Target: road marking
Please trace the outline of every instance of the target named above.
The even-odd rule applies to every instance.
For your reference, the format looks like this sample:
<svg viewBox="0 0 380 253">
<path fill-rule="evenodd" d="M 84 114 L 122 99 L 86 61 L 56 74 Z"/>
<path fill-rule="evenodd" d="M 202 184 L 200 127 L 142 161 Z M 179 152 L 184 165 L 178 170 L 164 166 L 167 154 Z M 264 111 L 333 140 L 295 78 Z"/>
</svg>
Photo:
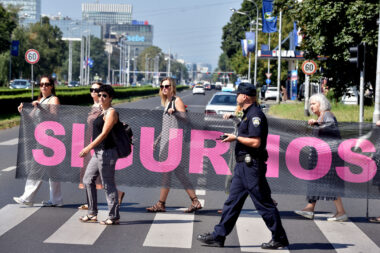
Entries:
<svg viewBox="0 0 380 253">
<path fill-rule="evenodd" d="M 255 211 L 242 211 L 240 216 L 237 221 L 236 226 L 241 251 L 244 252 L 288 252 L 290 251 L 286 248 L 279 250 L 267 250 L 261 249 L 261 244 L 264 242 L 268 242 L 272 237 L 271 233 L 265 224 L 261 216 Z"/>
<path fill-rule="evenodd" d="M 316 214 L 314 220 L 315 223 L 326 238 L 331 244 L 335 248 L 336 252 L 341 253 L 355 252 L 376 253 L 380 252 L 380 248 L 360 229 L 353 223 L 349 221 L 345 222 L 330 222 L 325 219 L 330 216 L 331 218 L 332 214 Z"/>
<path fill-rule="evenodd" d="M 22 222 L 30 216 L 40 208 L 38 207 L 30 207 L 24 206 L 17 204 L 8 204 L 0 210 L 0 237 L 8 231 Z"/>
<path fill-rule="evenodd" d="M 197 196 L 203 195 L 202 196 L 206 195 L 206 191 L 204 190 L 196 190 L 195 193 Z"/>
<path fill-rule="evenodd" d="M 96 223 L 83 223 L 79 221 L 79 217 L 87 214 L 87 211 L 79 210 L 72 216 L 54 233 L 48 238 L 43 242 L 46 243 L 73 244 L 82 245 L 93 245 L 105 229 L 108 226 L 103 226 Z M 104 210 L 100 210 L 98 213 L 98 221 L 105 220 L 108 215 L 108 211 Z"/>
<path fill-rule="evenodd" d="M 0 142 L 0 146 L 13 145 L 17 145 L 18 143 L 18 138 L 13 138 L 15 139 L 7 140 L 9 141 Z"/>
<path fill-rule="evenodd" d="M 193 232 L 193 228 L 194 214 L 187 214 L 165 213 L 157 213 L 147 235 L 143 244 L 143 246 L 148 247 L 159 247 L 182 248 L 191 248 L 192 244 Z"/>
<path fill-rule="evenodd" d="M 16 166 L 11 166 L 7 168 L 2 170 L 2 171 L 7 172 L 11 171 L 16 169 Z"/>
</svg>

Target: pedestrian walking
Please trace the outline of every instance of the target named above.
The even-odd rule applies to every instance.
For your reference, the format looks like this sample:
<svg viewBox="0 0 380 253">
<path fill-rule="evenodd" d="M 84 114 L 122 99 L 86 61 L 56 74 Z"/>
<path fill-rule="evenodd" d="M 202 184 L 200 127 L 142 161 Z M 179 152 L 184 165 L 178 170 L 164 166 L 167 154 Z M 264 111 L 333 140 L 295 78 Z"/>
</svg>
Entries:
<svg viewBox="0 0 380 253">
<path fill-rule="evenodd" d="M 237 95 L 237 102 L 243 109 L 243 115 L 242 120 L 238 126 L 238 134 L 225 134 L 227 137 L 222 142 L 236 142 L 235 152 L 236 160 L 235 170 L 230 189 L 230 194 L 224 205 L 220 222 L 214 227 L 214 231 L 210 233 L 201 234 L 197 236 L 198 240 L 210 246 L 223 247 L 226 238 L 231 232 L 234 227 L 248 195 L 250 196 L 257 210 L 262 217 L 268 228 L 272 233 L 272 239 L 267 243 L 262 243 L 261 248 L 266 249 L 276 249 L 288 246 L 289 244 L 287 236 L 281 222 L 280 215 L 271 197 L 271 191 L 265 176 L 267 168 L 266 163 L 268 156 L 266 147 L 268 132 L 268 126 L 266 117 L 259 107 L 257 107 L 256 90 L 252 84 L 248 83 L 241 83 L 236 91 Z"/>
</svg>

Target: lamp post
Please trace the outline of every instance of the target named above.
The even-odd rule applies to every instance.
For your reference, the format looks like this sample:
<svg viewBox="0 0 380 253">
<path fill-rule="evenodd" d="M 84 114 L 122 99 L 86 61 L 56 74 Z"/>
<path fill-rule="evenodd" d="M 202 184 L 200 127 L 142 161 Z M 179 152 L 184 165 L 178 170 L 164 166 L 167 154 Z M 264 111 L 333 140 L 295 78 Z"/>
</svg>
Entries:
<svg viewBox="0 0 380 253">
<path fill-rule="evenodd" d="M 250 26 L 249 31 L 252 31 L 252 20 L 251 18 L 247 13 L 239 11 L 234 8 L 230 8 L 230 10 L 234 13 L 236 12 L 237 13 L 248 17 Z M 251 54 L 252 53 L 248 52 L 249 53 L 248 70 L 248 81 L 251 82 Z M 256 39 L 257 41 L 257 38 Z"/>
<path fill-rule="evenodd" d="M 252 0 L 247 0 L 250 2 L 254 4 L 256 8 L 256 21 L 255 38 L 255 61 L 254 78 L 254 85 L 256 88 L 257 74 L 257 62 L 258 44 L 258 8 L 256 2 Z"/>
</svg>

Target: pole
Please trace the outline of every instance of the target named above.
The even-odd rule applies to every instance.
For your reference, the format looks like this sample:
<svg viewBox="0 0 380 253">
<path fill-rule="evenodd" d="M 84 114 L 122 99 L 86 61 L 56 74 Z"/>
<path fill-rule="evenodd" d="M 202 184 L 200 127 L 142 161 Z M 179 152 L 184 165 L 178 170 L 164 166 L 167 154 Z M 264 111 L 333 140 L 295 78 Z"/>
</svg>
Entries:
<svg viewBox="0 0 380 253">
<path fill-rule="evenodd" d="M 379 14 L 379 18 L 377 22 L 379 26 L 378 31 L 378 42 L 377 61 L 376 76 L 375 101 L 373 117 L 373 123 L 376 123 L 379 119 L 380 121 L 380 11 Z"/>
<path fill-rule="evenodd" d="M 282 38 L 281 34 L 282 28 L 282 11 L 280 11 L 279 28 L 279 33 L 278 50 L 278 62 L 277 79 L 277 85 L 278 91 L 276 99 L 276 101 L 279 105 L 280 101 L 280 89 L 281 71 L 281 44 Z"/>
<path fill-rule="evenodd" d="M 128 45 L 128 51 L 127 66 L 127 86 L 130 86 L 130 45 Z"/>
<path fill-rule="evenodd" d="M 169 52 L 168 67 L 168 71 L 167 76 L 170 77 L 171 65 L 170 66 L 171 62 L 171 52 L 169 47 Z"/>
<path fill-rule="evenodd" d="M 33 70 L 33 64 L 31 64 L 31 80 L 32 92 L 31 97 L 32 95 L 32 102 L 34 98 L 34 83 L 33 79 L 34 81 Z"/>
<path fill-rule="evenodd" d="M 84 53 L 84 49 L 83 36 L 81 33 L 81 44 L 80 61 L 80 65 L 79 63 L 80 71 L 80 85 L 84 85 L 83 74 L 83 65 Z"/>
<path fill-rule="evenodd" d="M 257 62 L 258 46 L 258 8 L 255 2 L 254 1 L 256 8 L 256 22 L 255 39 L 255 60 L 254 77 L 254 85 L 256 88 L 257 84 Z"/>
<path fill-rule="evenodd" d="M 91 34 L 89 32 L 88 37 L 88 59 L 90 59 L 91 55 L 90 53 L 91 49 L 90 50 L 91 44 L 91 37 L 90 39 Z M 87 84 L 90 84 L 90 68 L 89 64 L 86 65 L 88 65 L 87 80 Z"/>
<path fill-rule="evenodd" d="M 249 62 L 248 63 L 248 82 L 251 83 L 251 52 L 248 51 Z M 250 30 L 249 30 L 251 33 L 252 29 L 252 21 L 248 15 L 247 17 L 249 18 L 250 22 Z"/>
<path fill-rule="evenodd" d="M 72 80 L 72 40 L 69 40 L 69 55 L 68 70 L 68 85 Z"/>
<path fill-rule="evenodd" d="M 267 73 L 270 73 L 270 60 L 268 57 L 268 60 Z M 270 33 L 268 33 L 269 37 L 268 35 L 268 44 L 269 50 L 271 50 L 270 47 Z"/>
<path fill-rule="evenodd" d="M 10 55 L 9 68 L 9 81 L 8 86 L 9 84 L 12 79 L 12 73 L 11 75 L 12 71 L 11 68 L 12 70 L 12 55 Z"/>
<path fill-rule="evenodd" d="M 112 53 L 108 52 L 108 68 L 107 79 L 107 83 L 111 84 L 110 72 L 111 72 L 110 66 L 111 64 L 111 54 Z"/>
<path fill-rule="evenodd" d="M 309 112 L 308 108 L 309 102 L 309 87 L 310 87 L 309 83 L 310 77 L 309 75 L 305 75 L 305 96 L 304 100 L 305 98 L 304 110 L 304 114 L 305 116 L 309 116 L 310 115 Z"/>
<path fill-rule="evenodd" d="M 360 71 L 360 100 L 359 117 L 359 121 L 360 123 L 363 122 L 364 114 L 364 91 L 365 73 L 365 54 L 366 48 L 365 41 L 362 46 L 363 46 L 363 59 L 362 68 Z"/>
</svg>

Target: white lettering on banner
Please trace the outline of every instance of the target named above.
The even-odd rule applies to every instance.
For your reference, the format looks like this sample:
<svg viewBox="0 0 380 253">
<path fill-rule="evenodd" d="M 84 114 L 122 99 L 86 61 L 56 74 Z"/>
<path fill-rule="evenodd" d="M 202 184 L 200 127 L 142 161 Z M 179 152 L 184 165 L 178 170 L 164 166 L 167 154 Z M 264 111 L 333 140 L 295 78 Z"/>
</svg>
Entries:
<svg viewBox="0 0 380 253">
<path fill-rule="evenodd" d="M 145 41 L 145 37 L 143 36 L 136 35 L 134 36 L 126 36 L 128 41 L 139 42 L 143 42 Z"/>
</svg>

